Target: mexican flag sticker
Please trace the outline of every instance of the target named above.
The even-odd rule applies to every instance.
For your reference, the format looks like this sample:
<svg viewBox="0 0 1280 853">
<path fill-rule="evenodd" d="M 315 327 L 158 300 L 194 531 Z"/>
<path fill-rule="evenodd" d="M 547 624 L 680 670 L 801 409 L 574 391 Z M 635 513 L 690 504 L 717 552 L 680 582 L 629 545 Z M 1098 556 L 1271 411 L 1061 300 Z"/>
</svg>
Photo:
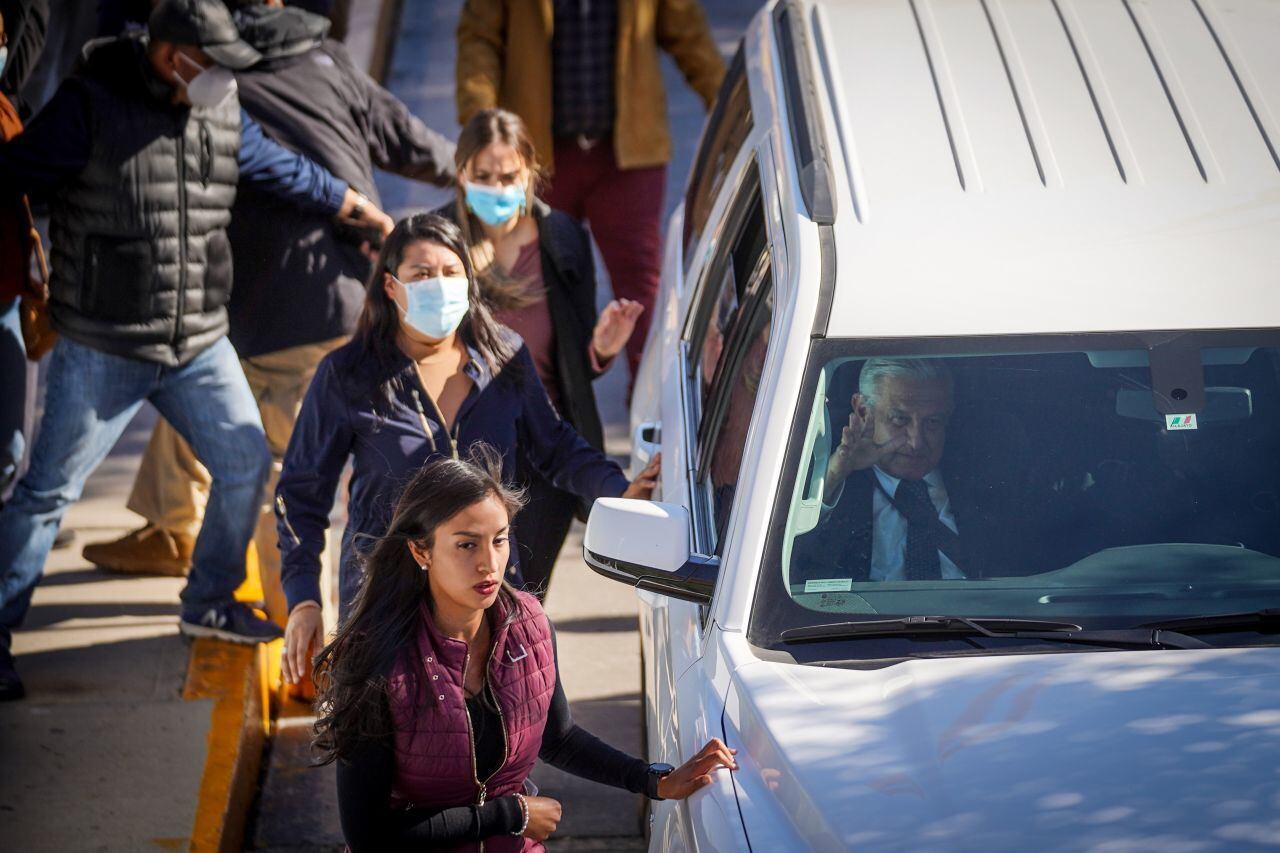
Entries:
<svg viewBox="0 0 1280 853">
<path fill-rule="evenodd" d="M 1196 418 L 1196 414 L 1165 414 L 1166 429 L 1169 431 L 1188 430 L 1194 430 L 1198 429 Z"/>
</svg>

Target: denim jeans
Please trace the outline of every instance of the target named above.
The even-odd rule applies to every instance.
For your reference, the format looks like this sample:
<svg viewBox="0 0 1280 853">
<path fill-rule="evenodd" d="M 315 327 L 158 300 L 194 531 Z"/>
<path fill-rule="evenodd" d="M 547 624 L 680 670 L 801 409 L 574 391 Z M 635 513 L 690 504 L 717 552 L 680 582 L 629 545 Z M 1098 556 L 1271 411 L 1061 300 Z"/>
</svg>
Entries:
<svg viewBox="0 0 1280 853">
<path fill-rule="evenodd" d="M 28 439 L 32 431 L 34 414 L 36 365 L 27 360 L 19 317 L 19 299 L 0 301 L 0 503 L 6 500 L 21 470 Z"/>
<path fill-rule="evenodd" d="M 258 409 L 232 346 L 224 336 L 183 366 L 173 367 L 107 354 L 64 338 L 58 340 L 51 357 L 43 418 L 28 469 L 0 514 L 0 551 L 7 563 L 0 563 L 0 627 L 11 628 L 21 623 L 66 509 L 80 497 L 87 477 L 104 459 L 144 401 L 150 401 L 191 445 L 210 471 L 212 482 L 203 526 L 195 543 L 192 568 L 181 596 L 186 611 L 230 602 L 245 576 L 245 552 L 256 522 L 261 492 L 271 464 Z"/>
</svg>

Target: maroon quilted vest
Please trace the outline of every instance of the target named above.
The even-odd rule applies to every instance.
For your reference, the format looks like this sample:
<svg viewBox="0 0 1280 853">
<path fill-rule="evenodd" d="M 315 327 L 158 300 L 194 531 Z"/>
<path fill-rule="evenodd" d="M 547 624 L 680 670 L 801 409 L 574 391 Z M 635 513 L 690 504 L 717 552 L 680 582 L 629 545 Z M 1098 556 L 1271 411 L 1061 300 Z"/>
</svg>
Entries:
<svg viewBox="0 0 1280 853">
<path fill-rule="evenodd" d="M 476 781 L 473 748 L 463 688 L 467 643 L 438 633 L 425 600 L 420 609 L 421 618 L 415 644 L 397 663 L 388 680 L 389 705 L 395 729 L 396 767 L 393 788 L 393 805 L 439 808 L 473 804 L 520 791 L 536 761 L 556 680 L 553 647 L 547 618 L 535 596 L 517 591 L 514 612 L 505 594 L 499 596 L 490 611 L 495 627 L 487 672 L 490 686 L 502 715 L 507 755 L 500 768 L 487 780 Z M 484 840 L 485 851 L 541 851 L 543 846 L 527 838 L 499 836 Z M 468 844 L 453 849 L 474 850 L 478 845 Z"/>
</svg>

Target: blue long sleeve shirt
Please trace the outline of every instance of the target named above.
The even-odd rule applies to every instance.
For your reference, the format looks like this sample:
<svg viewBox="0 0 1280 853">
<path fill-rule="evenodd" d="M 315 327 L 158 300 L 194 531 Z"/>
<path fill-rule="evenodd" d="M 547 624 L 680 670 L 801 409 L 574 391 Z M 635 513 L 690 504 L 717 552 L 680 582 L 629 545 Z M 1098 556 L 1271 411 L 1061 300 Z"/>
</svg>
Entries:
<svg viewBox="0 0 1280 853">
<path fill-rule="evenodd" d="M 0 147 L 0 192 L 47 197 L 80 173 L 88 164 L 92 148 L 88 93 L 72 79 L 65 82 L 19 136 Z M 263 191 L 306 210 L 334 216 L 340 208 L 348 185 L 308 158 L 287 149 L 267 137 L 261 126 L 241 109 L 241 144 L 238 159 L 241 180 Z"/>
</svg>

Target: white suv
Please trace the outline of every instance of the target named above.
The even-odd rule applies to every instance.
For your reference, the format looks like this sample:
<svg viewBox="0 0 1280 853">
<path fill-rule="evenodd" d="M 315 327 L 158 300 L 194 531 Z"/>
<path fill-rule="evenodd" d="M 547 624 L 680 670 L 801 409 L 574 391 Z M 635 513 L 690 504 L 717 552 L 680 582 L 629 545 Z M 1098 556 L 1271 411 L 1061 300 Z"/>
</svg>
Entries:
<svg viewBox="0 0 1280 853">
<path fill-rule="evenodd" d="M 1280 837 L 1280 253 L 1280 3 L 1263 0 L 794 0 L 764 8 L 750 25 L 702 138 L 685 202 L 669 226 L 661 295 L 632 410 L 637 465 L 662 450 L 661 493 L 654 502 L 601 500 L 592 512 L 584 548 L 592 568 L 640 589 L 649 757 L 677 765 L 714 734 L 738 749 L 739 769 L 683 803 L 655 803 L 651 823 L 654 849 L 1234 850 L 1275 844 Z"/>
</svg>

